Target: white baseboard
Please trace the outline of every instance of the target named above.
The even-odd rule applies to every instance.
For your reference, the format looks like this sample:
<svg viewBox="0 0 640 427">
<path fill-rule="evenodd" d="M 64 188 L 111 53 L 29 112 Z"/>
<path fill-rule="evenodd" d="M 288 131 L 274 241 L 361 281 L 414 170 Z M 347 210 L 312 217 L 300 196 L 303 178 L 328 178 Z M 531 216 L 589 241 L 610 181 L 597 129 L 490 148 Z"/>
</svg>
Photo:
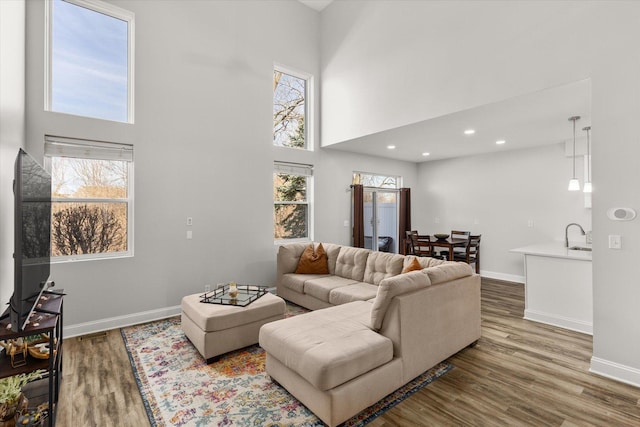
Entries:
<svg viewBox="0 0 640 427">
<path fill-rule="evenodd" d="M 509 274 L 503 273 L 495 272 L 480 270 L 480 275 L 487 278 L 506 281 L 520 283 L 525 283 L 525 277 L 523 276 Z"/>
<path fill-rule="evenodd" d="M 181 310 L 180 305 L 136 313 L 128 315 L 114 317 L 88 322 L 72 325 L 65 325 L 63 328 L 64 334 L 64 338 L 74 337 L 133 325 L 152 321 L 170 317 L 181 314 Z"/>
<path fill-rule="evenodd" d="M 606 360 L 595 357 L 591 357 L 591 365 L 589 371 L 595 374 L 628 384 L 636 387 L 640 387 L 640 369 L 630 367 Z"/>
<path fill-rule="evenodd" d="M 524 310 L 524 319 L 552 325 L 582 333 L 593 335 L 593 324 L 588 322 L 576 319 L 559 316 L 552 314 L 526 309 Z"/>
</svg>

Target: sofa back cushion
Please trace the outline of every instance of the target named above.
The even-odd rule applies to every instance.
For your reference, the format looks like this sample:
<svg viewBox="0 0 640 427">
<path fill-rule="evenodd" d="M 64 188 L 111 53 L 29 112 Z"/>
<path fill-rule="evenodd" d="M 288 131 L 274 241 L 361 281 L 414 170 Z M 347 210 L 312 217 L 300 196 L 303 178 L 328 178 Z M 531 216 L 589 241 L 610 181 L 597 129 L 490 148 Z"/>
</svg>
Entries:
<svg viewBox="0 0 640 427">
<path fill-rule="evenodd" d="M 442 264 L 427 268 L 422 271 L 427 274 L 430 280 L 431 284 L 436 284 L 449 281 L 468 276 L 471 276 L 474 272 L 470 265 L 462 262 L 447 262 Z"/>
<path fill-rule="evenodd" d="M 279 246 L 277 257 L 277 267 L 279 275 L 295 272 L 303 253 L 308 247 L 310 243 L 289 243 L 284 245 Z M 335 274 L 335 269 L 337 257 L 341 246 L 335 244 L 323 243 L 323 245 L 328 261 L 329 274 Z"/>
<path fill-rule="evenodd" d="M 337 258 L 340 251 L 341 245 L 334 244 L 328 243 L 324 243 L 324 248 L 327 255 L 328 261 L 329 273 L 333 275 L 337 273 L 335 273 Z"/>
<path fill-rule="evenodd" d="M 358 281 L 363 281 L 366 264 L 367 259 L 371 251 L 367 249 L 358 248 L 346 246 L 341 246 L 336 262 L 335 274 L 344 278 L 352 279 Z"/>
<path fill-rule="evenodd" d="M 373 252 L 367 257 L 366 266 L 364 274 L 364 282 L 366 282 L 377 286 L 383 279 L 400 274 L 403 268 L 404 256 L 397 254 L 378 252 Z"/>
<path fill-rule="evenodd" d="M 427 270 L 419 270 L 387 278 L 381 281 L 378 286 L 378 291 L 371 310 L 371 326 L 375 331 L 381 328 L 386 312 L 393 297 L 410 292 L 425 288 L 431 284 L 429 276 L 423 272 Z"/>
</svg>

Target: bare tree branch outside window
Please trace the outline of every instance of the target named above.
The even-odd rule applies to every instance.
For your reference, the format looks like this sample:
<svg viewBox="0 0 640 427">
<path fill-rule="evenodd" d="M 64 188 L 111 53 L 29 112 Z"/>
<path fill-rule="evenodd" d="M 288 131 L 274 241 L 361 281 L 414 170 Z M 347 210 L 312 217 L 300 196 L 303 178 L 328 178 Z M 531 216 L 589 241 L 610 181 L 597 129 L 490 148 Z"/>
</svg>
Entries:
<svg viewBox="0 0 640 427">
<path fill-rule="evenodd" d="M 274 74 L 274 95 L 273 102 L 274 124 L 274 145 L 278 146 L 298 148 L 306 148 L 305 127 L 306 80 L 289 75 L 275 69 Z"/>
</svg>

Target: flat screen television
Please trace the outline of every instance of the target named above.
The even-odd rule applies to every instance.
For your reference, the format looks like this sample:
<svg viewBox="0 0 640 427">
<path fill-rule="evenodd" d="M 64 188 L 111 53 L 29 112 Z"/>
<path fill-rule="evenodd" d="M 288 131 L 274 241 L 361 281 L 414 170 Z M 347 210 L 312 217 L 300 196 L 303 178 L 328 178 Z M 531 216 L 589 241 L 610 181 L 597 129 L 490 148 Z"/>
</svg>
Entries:
<svg viewBox="0 0 640 427">
<path fill-rule="evenodd" d="M 20 149 L 15 162 L 14 191 L 15 208 L 14 213 L 14 292 L 10 301 L 10 319 L 13 331 L 20 331 L 24 329 L 31 314 L 42 292 L 46 289 L 50 274 L 51 234 L 51 175 L 29 155 L 24 150 Z"/>
</svg>

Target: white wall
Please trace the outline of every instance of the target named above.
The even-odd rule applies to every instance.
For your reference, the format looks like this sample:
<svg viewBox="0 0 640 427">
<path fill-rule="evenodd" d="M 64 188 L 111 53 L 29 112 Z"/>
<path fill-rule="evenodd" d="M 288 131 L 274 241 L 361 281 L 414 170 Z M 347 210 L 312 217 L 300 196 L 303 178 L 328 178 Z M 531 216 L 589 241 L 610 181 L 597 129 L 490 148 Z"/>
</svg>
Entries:
<svg viewBox="0 0 640 427">
<path fill-rule="evenodd" d="M 0 1 L 0 303 L 7 303 L 13 291 L 13 237 L 14 219 L 12 182 L 14 177 L 14 162 L 19 148 L 24 146 L 25 139 L 25 0 L 14 1 Z"/>
<path fill-rule="evenodd" d="M 511 97 L 588 78 L 592 81 L 593 198 L 594 340 L 592 370 L 640 385 L 640 314 L 640 289 L 637 285 L 640 269 L 640 221 L 612 222 L 605 218 L 606 209 L 615 206 L 640 207 L 640 193 L 636 189 L 640 181 L 637 118 L 640 113 L 640 90 L 640 51 L 637 45 L 640 38 L 640 3 L 633 1 L 522 1 L 514 2 L 492 1 L 426 2 L 404 1 L 339 1 L 331 4 L 322 14 L 322 144 L 327 145 Z M 623 243 L 622 250 L 608 250 L 606 237 L 611 234 L 621 234 Z"/>
<path fill-rule="evenodd" d="M 179 305 L 183 295 L 203 291 L 205 284 L 234 279 L 241 283 L 272 284 L 275 274 L 272 219 L 272 169 L 276 151 L 272 146 L 272 77 L 274 61 L 318 75 L 318 17 L 316 12 L 296 2 L 176 1 L 149 2 L 132 0 L 112 2 L 135 13 L 135 124 L 115 123 L 43 111 L 44 2 L 27 2 L 27 147 L 37 158 L 42 159 L 44 134 L 49 134 L 134 144 L 135 172 L 135 256 L 130 258 L 57 264 L 52 266 L 52 274 L 58 285 L 67 291 L 65 322 L 71 332 L 74 324 L 93 329 L 111 325 L 103 319 L 156 310 L 162 316 L 165 308 Z M 193 217 L 193 240 L 186 240 L 186 217 Z M 309 155 L 305 160 L 313 162 L 315 155 Z"/>
<path fill-rule="evenodd" d="M 567 186 L 572 173 L 571 158 L 566 158 L 564 144 L 553 144 L 539 147 L 421 163 L 418 174 L 418 192 L 414 199 L 413 227 L 424 233 L 448 232 L 453 229 L 470 230 L 475 234 L 482 234 L 482 247 L 481 270 L 483 275 L 500 279 L 524 282 L 524 267 L 522 255 L 509 253 L 509 249 L 536 243 L 546 243 L 552 241 L 563 241 L 565 228 L 568 223 L 577 222 L 587 230 L 591 230 L 591 209 L 584 209 L 584 197 L 582 192 L 567 192 Z M 572 228 L 568 237 L 577 241 L 585 238 Z M 579 160 L 576 165 L 576 175 L 582 177 L 582 164 Z M 529 220 L 533 221 L 533 227 L 529 227 Z"/>
<path fill-rule="evenodd" d="M 353 169 L 407 176 L 407 183 L 415 183 L 416 168 L 413 164 L 318 150 L 319 126 L 315 126 L 315 152 L 272 147 L 272 75 L 274 62 L 315 75 L 314 85 L 318 94 L 319 57 L 319 13 L 295 1 L 168 1 L 154 2 L 129 0 L 112 3 L 136 13 L 135 125 L 115 123 L 43 111 L 43 42 L 44 2 L 27 2 L 27 149 L 41 160 L 44 134 L 50 134 L 122 142 L 135 145 L 135 256 L 131 258 L 54 264 L 51 272 L 58 285 L 69 293 L 65 301 L 65 330 L 73 335 L 174 313 L 183 295 L 203 291 L 205 284 L 233 280 L 243 283 L 274 284 L 276 247 L 273 241 L 272 161 L 277 160 L 314 164 L 315 191 L 315 240 L 349 244 L 351 233 L 342 221 L 350 219 L 350 198 L 347 192 Z M 186 217 L 193 217 L 193 240 L 186 240 Z M 319 103 L 316 95 L 314 119 L 318 119 Z"/>
</svg>

